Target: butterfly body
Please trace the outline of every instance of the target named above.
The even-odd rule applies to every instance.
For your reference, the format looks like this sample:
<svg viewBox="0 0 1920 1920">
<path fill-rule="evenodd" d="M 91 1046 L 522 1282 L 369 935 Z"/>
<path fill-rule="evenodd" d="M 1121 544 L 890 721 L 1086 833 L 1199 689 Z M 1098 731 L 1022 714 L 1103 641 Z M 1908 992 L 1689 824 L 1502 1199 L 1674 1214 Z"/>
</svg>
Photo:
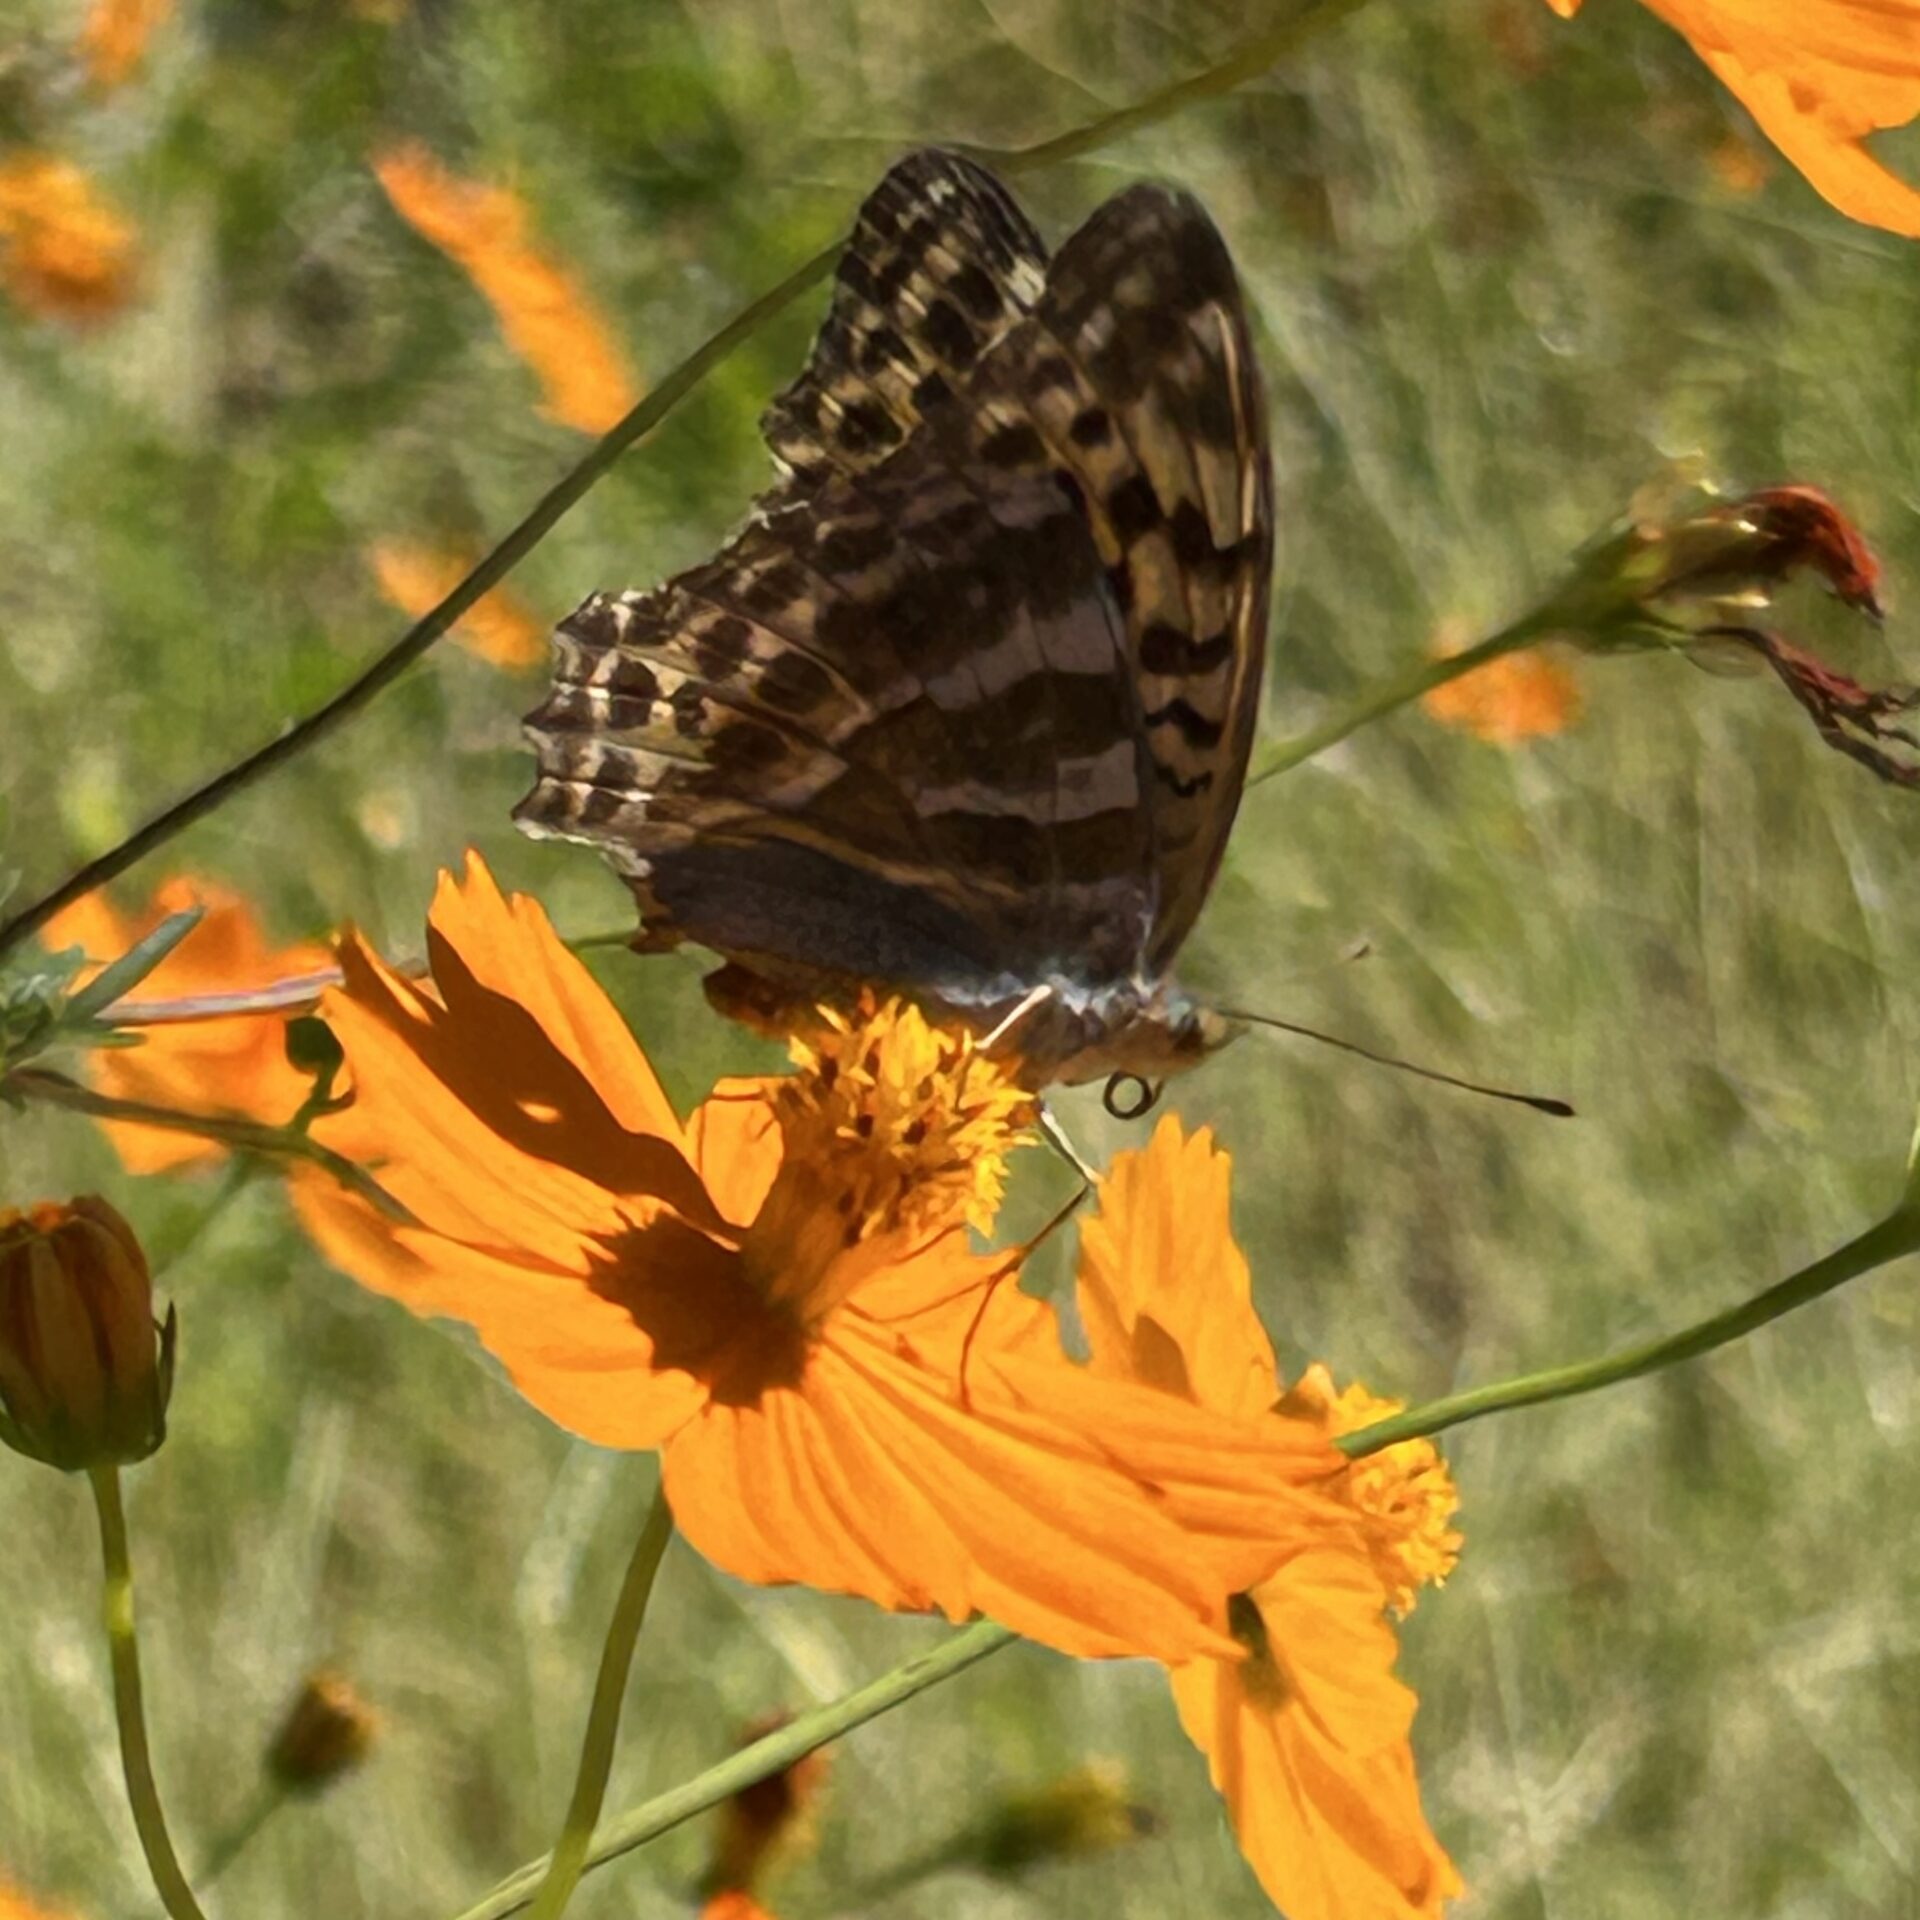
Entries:
<svg viewBox="0 0 1920 1920">
<path fill-rule="evenodd" d="M 646 949 L 693 941 L 725 957 L 708 989 L 723 1010 L 774 1029 L 866 991 L 901 994 L 984 1035 L 1000 1029 L 1038 1082 L 1125 1072 L 1156 1079 L 1220 1044 L 1229 1027 L 1171 981 L 1168 969 L 1209 888 L 1237 804 L 1256 715 L 1272 532 L 1264 414 L 1238 290 L 1220 237 L 1192 199 L 1146 186 L 1115 197 L 1051 257 L 1001 185 L 971 163 L 931 151 L 903 160 L 863 207 L 813 361 L 764 423 L 785 477 L 721 554 L 648 592 L 593 596 L 557 629 L 555 684 L 529 722 L 540 778 L 516 814 L 527 830 L 599 845 L 635 890 Z"/>
</svg>

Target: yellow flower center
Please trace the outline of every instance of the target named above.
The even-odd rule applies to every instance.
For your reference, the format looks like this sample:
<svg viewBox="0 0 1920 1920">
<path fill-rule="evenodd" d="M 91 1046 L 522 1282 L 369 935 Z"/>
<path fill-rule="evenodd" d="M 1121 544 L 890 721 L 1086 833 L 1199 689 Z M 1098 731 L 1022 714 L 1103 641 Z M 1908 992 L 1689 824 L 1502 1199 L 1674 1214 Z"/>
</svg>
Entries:
<svg viewBox="0 0 1920 1920">
<path fill-rule="evenodd" d="M 841 1209 L 858 1240 L 891 1230 L 936 1231 L 961 1218 L 982 1233 L 990 1230 L 1004 1192 L 1007 1157 L 1033 1126 L 1034 1101 L 994 1062 L 978 1052 L 971 1035 L 932 1028 L 918 1010 L 895 1000 L 849 1018 L 823 1009 L 821 1031 L 789 1042 L 798 1073 L 780 1087 L 775 1104 L 787 1156 L 828 1167 L 846 1197 Z"/>
<path fill-rule="evenodd" d="M 1442 1585 L 1456 1564 L 1463 1538 L 1451 1524 L 1459 1506 L 1459 1495 L 1446 1464 L 1431 1441 L 1423 1438 L 1398 1443 L 1350 1463 L 1344 1475 L 1346 1498 L 1359 1517 L 1390 1606 L 1402 1617 L 1413 1609 L 1421 1585 Z M 1356 1383 L 1336 1393 L 1328 1369 L 1316 1362 L 1281 1401 L 1282 1410 L 1319 1420 L 1334 1438 L 1402 1412 L 1405 1402 L 1375 1395 Z"/>
<path fill-rule="evenodd" d="M 961 1225 L 990 1230 L 1004 1191 L 1008 1155 L 1024 1142 L 1035 1118 L 1035 1102 L 965 1033 L 936 1029 L 914 1008 L 895 1000 L 877 1007 L 866 1003 L 850 1017 L 822 1009 L 819 1028 L 788 1043 L 798 1072 L 777 1085 L 772 1104 L 782 1138 L 782 1170 L 750 1233 L 745 1253 L 769 1297 L 799 1303 L 810 1320 L 837 1304 L 870 1268 L 841 1255 L 897 1235 L 917 1244 Z"/>
</svg>

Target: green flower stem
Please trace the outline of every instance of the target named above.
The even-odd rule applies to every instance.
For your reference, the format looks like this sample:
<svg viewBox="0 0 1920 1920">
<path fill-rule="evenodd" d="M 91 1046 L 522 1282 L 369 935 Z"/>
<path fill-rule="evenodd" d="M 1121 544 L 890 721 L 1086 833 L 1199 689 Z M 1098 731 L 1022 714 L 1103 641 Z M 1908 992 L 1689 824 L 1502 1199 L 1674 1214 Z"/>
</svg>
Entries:
<svg viewBox="0 0 1920 1920">
<path fill-rule="evenodd" d="M 1003 172 L 1016 174 L 1080 157 L 1141 128 L 1164 121 L 1190 106 L 1220 97 L 1259 77 L 1315 34 L 1358 11 L 1367 0 L 1311 0 L 1217 66 L 1172 83 L 1157 92 L 1066 133 L 1028 147 L 1008 149 L 967 146 L 962 149 L 972 157 Z"/>
<path fill-rule="evenodd" d="M 739 312 L 667 375 L 539 500 L 533 509 L 449 594 L 320 708 L 183 797 L 0 925 L 1 957 L 68 905 L 117 876 L 246 787 L 327 736 L 370 703 L 433 646 L 467 610 L 508 575 L 638 440 L 645 436 L 732 351 L 832 270 L 841 249 L 838 240 L 795 268 L 786 278 Z M 1225 63 L 1053 140 L 989 159 L 1013 174 L 1078 156 L 1139 127 L 1164 119 L 1190 104 L 1216 97 L 1255 77 L 1318 30 L 1357 9 L 1366 0 L 1320 0 L 1260 37 Z"/>
<path fill-rule="evenodd" d="M 1677 1333 L 1594 1360 L 1551 1369 L 1434 1400 L 1348 1434 L 1335 1443 L 1350 1457 L 1361 1457 L 1404 1440 L 1432 1435 L 1497 1412 L 1576 1397 L 1690 1360 L 1740 1338 L 1869 1271 L 1920 1250 L 1920 1207 L 1905 1203 L 1886 1218 L 1837 1249 L 1743 1303 Z"/>
<path fill-rule="evenodd" d="M 633 1552 L 606 1637 L 573 1792 L 564 1823 L 533 1904 L 534 1920 L 559 1920 L 582 1875 L 602 1807 L 633 1655 L 660 1563 L 673 1532 L 673 1519 L 663 1486 L 657 1490 Z"/>
<path fill-rule="evenodd" d="M 306 1160 L 323 1168 L 342 1184 L 400 1224 L 413 1224 L 411 1213 L 352 1161 L 300 1131 L 233 1118 L 200 1114 L 104 1095 L 61 1076 L 41 1069 L 22 1069 L 0 1080 L 0 1092 L 11 1092 L 105 1120 L 116 1120 L 204 1137 L 239 1151 Z"/>
<path fill-rule="evenodd" d="M 836 1702 L 806 1713 L 686 1782 L 638 1805 L 607 1824 L 582 1865 L 587 1871 L 634 1850 L 746 1788 L 785 1769 L 809 1753 L 981 1661 L 1016 1640 L 1010 1629 L 982 1620 L 951 1636 L 933 1651 L 908 1662 Z M 536 1860 L 509 1876 L 457 1920 L 499 1920 L 524 1908 L 545 1875 L 548 1863 Z"/>
<path fill-rule="evenodd" d="M 1370 723 L 1418 699 L 1434 689 L 1565 628 L 1565 619 L 1550 607 L 1538 609 L 1457 654 L 1423 659 L 1362 695 L 1356 703 L 1294 739 L 1278 742 L 1255 755 L 1246 784 L 1250 787 L 1285 772 L 1328 749 Z"/>
<path fill-rule="evenodd" d="M 92 1470 L 89 1475 L 99 1520 L 103 1563 L 103 1612 L 113 1679 L 116 1716 L 127 1791 L 138 1835 L 156 1888 L 170 1920 L 205 1920 L 172 1848 L 153 1775 L 144 1716 L 132 1577 L 118 1468 L 110 1464 Z"/>
<path fill-rule="evenodd" d="M 275 1816 L 287 1805 L 290 1797 L 288 1788 L 270 1779 L 263 1781 L 241 1815 L 221 1835 L 209 1850 L 196 1878 L 203 1892 L 224 1874 Z"/>
</svg>

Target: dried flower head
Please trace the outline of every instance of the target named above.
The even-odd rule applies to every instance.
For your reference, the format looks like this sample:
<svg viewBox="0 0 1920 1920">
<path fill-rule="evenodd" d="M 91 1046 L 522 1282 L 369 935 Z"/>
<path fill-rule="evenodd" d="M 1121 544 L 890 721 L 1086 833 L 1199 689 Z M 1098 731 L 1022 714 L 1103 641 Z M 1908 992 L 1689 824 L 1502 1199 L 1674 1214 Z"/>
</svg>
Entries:
<svg viewBox="0 0 1920 1920">
<path fill-rule="evenodd" d="M 289 1791 L 317 1793 L 364 1761 L 378 1736 L 380 1719 L 349 1680 L 337 1672 L 322 1669 L 307 1676 L 267 1750 L 267 1773 Z"/>
</svg>

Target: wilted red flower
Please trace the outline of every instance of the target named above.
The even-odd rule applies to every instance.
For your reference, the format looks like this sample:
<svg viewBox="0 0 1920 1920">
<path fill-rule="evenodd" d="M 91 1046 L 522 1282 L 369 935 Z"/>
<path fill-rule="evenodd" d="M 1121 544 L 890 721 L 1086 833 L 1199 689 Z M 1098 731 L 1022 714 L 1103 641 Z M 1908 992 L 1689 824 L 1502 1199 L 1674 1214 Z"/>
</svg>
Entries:
<svg viewBox="0 0 1920 1920">
<path fill-rule="evenodd" d="M 294 1182 L 302 1216 L 340 1266 L 417 1311 L 466 1320 L 534 1404 L 570 1430 L 607 1447 L 662 1448 L 664 1483 L 682 1533 L 713 1562 L 742 1578 L 859 1594 L 892 1608 L 985 1615 L 1075 1655 L 1233 1656 L 1221 1607 L 1339 1509 L 1325 1488 L 1341 1464 L 1313 1422 L 1274 1420 L 1253 1427 L 1071 1364 L 1048 1309 L 1003 1280 L 1009 1262 L 969 1250 L 967 1223 L 991 1218 L 1004 1154 L 1023 1137 L 1031 1102 L 966 1036 L 934 1033 L 913 1010 L 889 1006 L 815 1036 L 792 1077 L 727 1082 L 683 1125 L 627 1027 L 531 899 L 505 900 L 472 856 L 464 886 L 443 878 L 429 921 L 430 984 L 400 978 L 354 937 L 341 945 L 346 984 L 322 1003 L 353 1078 L 354 1104 L 316 1125 L 316 1136 L 369 1167 L 419 1224 L 399 1227 L 330 1180 Z"/>
<path fill-rule="evenodd" d="M 1171 1681 L 1184 1728 L 1206 1753 L 1244 1854 L 1267 1892 L 1291 1920 L 1432 1920 L 1462 1883 L 1422 1815 L 1409 1738 L 1416 1697 L 1393 1673 L 1397 1649 L 1386 1607 L 1410 1604 L 1414 1584 L 1444 1575 L 1457 1549 L 1452 1488 L 1430 1442 L 1417 1441 L 1356 1464 L 1343 1477 L 1347 1523 L 1300 1535 L 1276 1570 L 1232 1601 L 1230 1617 L 1243 1660 L 1202 1659 L 1176 1666 Z M 1248 1265 L 1230 1233 L 1228 1160 L 1204 1130 L 1189 1138 L 1173 1116 L 1162 1120 L 1145 1151 L 1120 1153 L 1100 1188 L 1099 1213 L 1084 1225 L 1078 1295 L 1095 1370 L 1219 1412 L 1256 1428 L 1276 1418 L 1306 1416 L 1336 1434 L 1381 1404 L 1334 1394 L 1322 1368 L 1282 1396 L 1272 1346 L 1252 1306 Z"/>
<path fill-rule="evenodd" d="M 52 951 L 80 947 L 94 964 L 82 978 L 129 949 L 170 915 L 200 905 L 205 917 L 141 984 L 137 998 L 150 1003 L 243 993 L 330 971 L 332 956 L 322 945 L 269 946 L 247 902 L 215 882 L 182 876 L 164 882 L 141 912 L 126 916 L 101 893 L 88 894 L 48 922 L 40 937 Z M 297 1112 L 312 1083 L 286 1059 L 286 1016 L 276 1013 L 229 1014 L 144 1026 L 139 1046 L 91 1050 L 87 1076 L 99 1091 L 121 1100 L 280 1124 Z M 118 1121 L 100 1123 L 130 1172 L 148 1173 L 222 1159 L 227 1150 L 217 1143 L 188 1133 Z"/>
<path fill-rule="evenodd" d="M 1782 152 L 1829 203 L 1856 220 L 1909 236 L 1920 235 L 1920 191 L 1898 178 L 1867 151 L 1866 138 L 1877 131 L 1903 126 L 1920 114 L 1920 0 L 1642 0 L 1649 9 L 1680 32 Z M 1583 0 L 1547 0 L 1562 17 L 1572 17 Z"/>
<path fill-rule="evenodd" d="M 161 1445 L 172 1378 L 174 1320 L 155 1324 L 147 1260 L 129 1224 L 98 1196 L 84 1196 L 64 1205 L 44 1202 L 25 1212 L 0 1209 L 0 1443 L 65 1471 L 135 1463 Z"/>
<path fill-rule="evenodd" d="M 608 326 L 572 274 L 549 258 L 531 238 L 532 218 L 524 201 L 511 190 L 461 178 L 443 167 L 422 145 L 408 144 L 378 156 L 372 166 L 395 209 L 426 239 L 458 263 L 492 307 L 510 348 L 540 377 L 550 416 L 587 432 L 605 432 L 637 403 L 638 393 Z"/>
</svg>

